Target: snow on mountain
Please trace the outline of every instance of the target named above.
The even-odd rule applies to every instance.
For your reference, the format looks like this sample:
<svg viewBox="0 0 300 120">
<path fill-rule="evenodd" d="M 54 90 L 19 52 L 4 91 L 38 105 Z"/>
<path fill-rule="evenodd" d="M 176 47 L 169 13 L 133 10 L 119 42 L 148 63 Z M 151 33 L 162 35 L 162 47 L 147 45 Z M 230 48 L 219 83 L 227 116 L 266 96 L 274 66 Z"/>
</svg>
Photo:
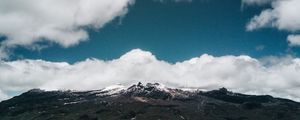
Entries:
<svg viewBox="0 0 300 120">
<path fill-rule="evenodd" d="M 96 96 L 112 96 L 120 93 L 126 89 L 126 87 L 122 85 L 118 84 L 116 85 L 112 85 L 104 88 L 104 89 L 96 91 L 92 91 L 98 95 Z"/>
<path fill-rule="evenodd" d="M 287 99 L 277 98 L 266 95 L 248 95 L 231 92 L 224 88 L 210 91 L 203 91 L 191 89 L 184 90 L 177 88 L 169 88 L 161 84 L 155 83 L 149 83 L 145 84 L 139 83 L 131 86 L 113 85 L 99 90 L 81 91 L 46 91 L 38 89 L 34 89 L 6 101 L 0 102 L 0 120 L 24 119 L 29 120 L 33 118 L 39 120 L 50 119 L 62 120 L 69 119 L 78 120 L 121 119 L 128 120 L 132 119 L 141 120 L 166 119 L 171 120 L 181 120 L 185 119 L 194 120 L 203 119 L 208 120 L 221 120 L 225 119 L 232 120 L 239 120 L 243 119 L 252 120 L 269 120 L 270 118 L 275 120 L 299 120 L 300 108 L 300 103 L 295 102 Z"/>
</svg>

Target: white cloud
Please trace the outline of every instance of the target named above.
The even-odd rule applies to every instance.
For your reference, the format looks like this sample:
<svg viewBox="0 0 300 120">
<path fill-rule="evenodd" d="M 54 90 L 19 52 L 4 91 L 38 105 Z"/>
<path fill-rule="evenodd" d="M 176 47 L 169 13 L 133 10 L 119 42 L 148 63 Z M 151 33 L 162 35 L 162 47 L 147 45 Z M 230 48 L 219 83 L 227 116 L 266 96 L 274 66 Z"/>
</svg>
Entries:
<svg viewBox="0 0 300 120">
<path fill-rule="evenodd" d="M 247 30 L 250 31 L 260 28 L 264 27 L 273 26 L 275 25 L 273 21 L 277 20 L 276 19 L 276 15 L 275 17 L 273 11 L 274 13 L 274 11 L 270 9 L 268 9 L 263 11 L 259 14 L 261 15 L 257 15 L 253 17 L 247 26 Z"/>
<path fill-rule="evenodd" d="M 300 12 L 300 1 L 298 0 L 273 0 L 272 3 L 272 9 L 267 9 L 262 11 L 260 15 L 255 16 L 250 22 L 247 27 L 248 30 L 252 30 L 264 27 L 275 27 L 281 30 L 296 31 L 300 30 L 300 16 L 298 12 L 299 10 Z"/>
<path fill-rule="evenodd" d="M 57 43 L 63 46 L 63 47 L 67 47 L 78 44 L 79 42 L 87 40 L 88 38 L 87 28 L 93 28 L 97 29 L 103 27 L 107 23 L 117 17 L 122 16 L 126 14 L 128 10 L 128 5 L 132 4 L 135 0 L 24 0 L 0 0 L 0 35 L 5 36 L 7 39 L 1 43 L 2 47 L 1 49 L 5 49 L 19 45 L 24 46 L 29 46 L 42 41 L 48 41 Z"/>
<path fill-rule="evenodd" d="M 290 46 L 300 46 L 300 35 L 289 35 L 288 37 L 288 41 Z"/>
<path fill-rule="evenodd" d="M 2 101 L 8 99 L 9 97 L 4 93 L 0 90 L 0 101 Z"/>
<path fill-rule="evenodd" d="M 24 60 L 4 62 L 0 62 L 0 90 L 6 93 L 23 92 L 32 88 L 41 88 L 49 90 L 58 89 L 69 89 L 82 90 L 99 89 L 110 85 L 119 83 L 128 85 L 139 82 L 158 82 L 173 87 L 195 87 L 208 90 L 217 89 L 221 87 L 225 87 L 236 92 L 255 94 L 270 94 L 279 97 L 291 98 L 300 101 L 300 59 L 287 56 L 281 58 L 271 57 L 260 60 L 255 59 L 248 56 L 226 56 L 216 57 L 205 54 L 191 59 L 173 64 L 163 61 L 157 60 L 155 56 L 148 52 L 136 49 L 127 53 L 119 58 L 114 60 L 106 61 L 95 59 L 90 59 L 72 64 L 61 62 L 52 62 L 40 60 Z"/>
<path fill-rule="evenodd" d="M 247 26 L 246 25 L 247 30 L 251 31 L 257 29 L 263 28 L 270 27 L 276 28 L 280 30 L 284 30 L 288 31 L 292 33 L 296 33 L 300 31 L 300 13 L 299 15 L 300 7 L 300 0 L 267 0 L 263 1 L 255 0 L 243 0 L 243 3 L 252 5 L 253 4 L 271 3 L 272 8 L 263 10 L 260 14 L 253 17 L 250 21 Z M 291 36 L 294 38 L 291 34 L 288 38 L 288 42 L 292 43 L 291 42 L 290 40 Z"/>
</svg>

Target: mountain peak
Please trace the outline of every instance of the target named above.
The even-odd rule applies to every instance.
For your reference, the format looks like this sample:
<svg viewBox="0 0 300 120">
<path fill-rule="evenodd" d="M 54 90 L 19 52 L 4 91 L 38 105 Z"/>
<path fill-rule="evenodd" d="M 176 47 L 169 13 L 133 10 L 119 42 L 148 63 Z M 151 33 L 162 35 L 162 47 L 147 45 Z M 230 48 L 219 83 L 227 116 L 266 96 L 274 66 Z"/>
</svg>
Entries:
<svg viewBox="0 0 300 120">
<path fill-rule="evenodd" d="M 0 120 L 23 119 L 27 119 L 29 120 L 33 118 L 38 120 L 51 119 L 61 120 L 68 119 L 80 120 L 83 119 L 87 120 L 106 119 L 134 119 L 138 120 L 161 119 L 182 120 L 183 118 L 187 118 L 191 120 L 204 119 L 219 119 L 238 120 L 242 119 L 257 120 L 275 119 L 280 120 L 299 120 L 300 108 L 300 104 L 299 103 L 284 99 L 274 98 L 270 96 L 263 96 L 247 95 L 230 92 L 225 88 L 221 88 L 218 90 L 204 92 L 198 91 L 185 91 L 180 89 L 166 88 L 163 84 L 155 83 L 148 83 L 144 84 L 140 82 L 127 88 L 121 85 L 113 85 L 100 90 L 84 91 L 46 91 L 39 89 L 33 89 L 25 93 L 6 101 L 0 102 Z"/>
<path fill-rule="evenodd" d="M 148 83 L 145 85 L 144 85 L 140 82 L 131 86 L 125 91 L 125 95 L 134 96 L 149 97 L 153 98 L 157 98 L 166 99 L 171 97 L 171 95 L 168 90 L 170 88 L 165 87 L 165 86 L 158 83 Z"/>
<path fill-rule="evenodd" d="M 153 90 L 162 91 L 168 91 L 166 90 L 171 88 L 167 88 L 165 85 L 157 83 L 146 83 L 146 85 L 142 84 L 144 83 L 139 82 L 138 83 L 131 86 L 126 90 L 132 91 L 139 90 L 140 90 L 155 91 Z"/>
<path fill-rule="evenodd" d="M 42 93 L 46 91 L 38 88 L 33 88 L 35 89 L 32 89 L 26 92 L 27 93 Z"/>
</svg>

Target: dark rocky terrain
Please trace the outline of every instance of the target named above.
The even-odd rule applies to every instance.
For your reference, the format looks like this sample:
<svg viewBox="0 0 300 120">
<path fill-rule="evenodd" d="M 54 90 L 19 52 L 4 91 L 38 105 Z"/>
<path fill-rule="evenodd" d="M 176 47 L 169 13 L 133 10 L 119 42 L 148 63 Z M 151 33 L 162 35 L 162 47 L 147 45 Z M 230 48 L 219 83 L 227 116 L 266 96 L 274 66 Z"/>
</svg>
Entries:
<svg viewBox="0 0 300 120">
<path fill-rule="evenodd" d="M 128 120 L 300 120 L 300 104 L 290 100 L 278 98 L 274 98 L 268 95 L 260 96 L 247 95 L 229 92 L 224 88 L 207 92 L 197 91 L 185 91 L 178 89 L 167 88 L 157 83 L 143 85 L 139 83 L 128 88 L 116 86 L 100 90 L 88 91 L 45 91 L 38 89 L 34 89 L 6 101 L 0 102 L 0 120 L 123 120 L 121 119 Z"/>
</svg>

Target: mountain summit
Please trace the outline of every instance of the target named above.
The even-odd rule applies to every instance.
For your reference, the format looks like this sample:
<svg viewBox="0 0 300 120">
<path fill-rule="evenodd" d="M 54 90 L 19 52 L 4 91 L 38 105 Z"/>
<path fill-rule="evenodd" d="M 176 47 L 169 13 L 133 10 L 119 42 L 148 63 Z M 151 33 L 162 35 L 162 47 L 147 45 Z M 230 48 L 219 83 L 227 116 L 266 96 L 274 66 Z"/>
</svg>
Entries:
<svg viewBox="0 0 300 120">
<path fill-rule="evenodd" d="M 266 95 L 261 96 L 247 95 L 231 92 L 224 88 L 217 90 L 202 92 L 204 91 L 196 90 L 190 91 L 178 89 L 170 88 L 158 83 L 149 83 L 145 84 L 139 83 L 128 87 L 118 85 L 110 86 L 100 90 L 84 91 L 46 91 L 38 89 L 33 89 L 9 100 L 0 103 L 0 120 L 118 120 L 122 119 L 135 120 L 196 120 L 200 119 L 203 120 L 300 120 L 300 103 L 285 99 L 277 98 Z"/>
</svg>

